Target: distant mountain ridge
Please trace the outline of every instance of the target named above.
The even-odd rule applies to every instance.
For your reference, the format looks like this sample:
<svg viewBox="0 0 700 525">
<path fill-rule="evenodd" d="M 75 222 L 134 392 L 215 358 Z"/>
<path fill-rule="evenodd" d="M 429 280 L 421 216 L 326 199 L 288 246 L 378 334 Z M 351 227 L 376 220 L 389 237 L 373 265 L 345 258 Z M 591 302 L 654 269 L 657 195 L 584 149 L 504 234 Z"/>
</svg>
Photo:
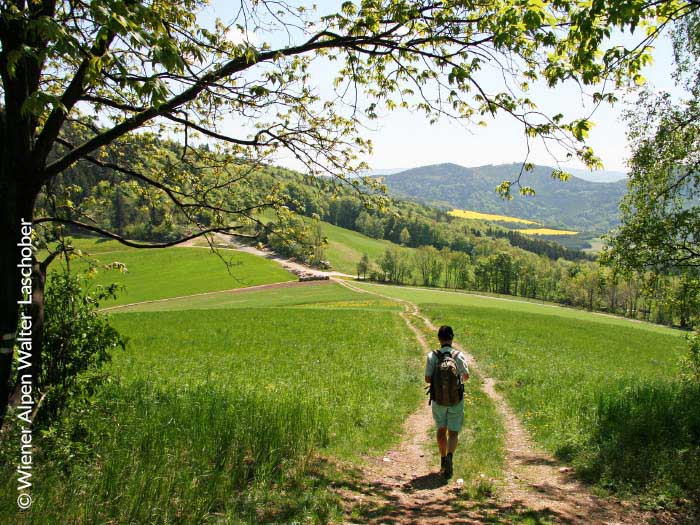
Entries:
<svg viewBox="0 0 700 525">
<path fill-rule="evenodd" d="M 470 168 L 450 163 L 420 167 L 382 176 L 391 195 L 445 208 L 457 208 L 506 215 L 534 220 L 545 225 L 589 232 L 601 233 L 606 232 L 618 224 L 618 203 L 626 191 L 626 179 L 615 182 L 592 182 L 573 176 L 565 182 L 551 178 L 552 167 L 537 166 L 531 171 L 524 174 L 521 183 L 534 188 L 537 193 L 535 197 L 522 197 L 515 188 L 513 201 L 503 200 L 494 190 L 502 180 L 514 180 L 520 169 L 521 164 L 488 165 Z"/>
<path fill-rule="evenodd" d="M 572 168 L 566 168 L 566 170 L 576 177 L 590 182 L 601 183 L 615 182 L 626 179 L 628 177 L 627 173 L 620 171 L 608 170 L 592 171 L 584 169 Z M 362 175 L 375 176 L 381 176 L 393 174 L 410 170 L 411 168 L 384 168 L 382 169 L 374 169 L 366 170 Z"/>
<path fill-rule="evenodd" d="M 592 171 L 581 169 L 566 168 L 566 170 L 576 177 L 590 182 L 599 183 L 604 183 L 615 182 L 627 179 L 628 175 L 627 173 L 619 171 L 601 170 L 603 171 Z"/>
</svg>

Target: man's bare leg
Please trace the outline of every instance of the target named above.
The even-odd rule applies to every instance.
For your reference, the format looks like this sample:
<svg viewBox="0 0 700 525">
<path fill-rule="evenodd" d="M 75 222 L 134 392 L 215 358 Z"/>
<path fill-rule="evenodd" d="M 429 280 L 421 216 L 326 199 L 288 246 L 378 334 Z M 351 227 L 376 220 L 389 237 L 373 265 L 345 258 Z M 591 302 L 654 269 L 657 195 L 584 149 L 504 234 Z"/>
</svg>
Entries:
<svg viewBox="0 0 700 525">
<path fill-rule="evenodd" d="M 443 458 L 447 455 L 448 447 L 447 427 L 437 428 L 437 441 L 440 454 L 441 458 Z"/>
<path fill-rule="evenodd" d="M 447 452 L 454 453 L 456 449 L 458 444 L 459 432 L 448 430 L 447 447 Z"/>
<path fill-rule="evenodd" d="M 447 479 L 451 478 L 453 473 L 453 454 L 457 447 L 458 443 L 458 432 L 454 431 L 448 431 L 447 439 L 446 448 L 447 453 L 442 462 L 442 467 L 441 471 L 444 477 Z"/>
</svg>

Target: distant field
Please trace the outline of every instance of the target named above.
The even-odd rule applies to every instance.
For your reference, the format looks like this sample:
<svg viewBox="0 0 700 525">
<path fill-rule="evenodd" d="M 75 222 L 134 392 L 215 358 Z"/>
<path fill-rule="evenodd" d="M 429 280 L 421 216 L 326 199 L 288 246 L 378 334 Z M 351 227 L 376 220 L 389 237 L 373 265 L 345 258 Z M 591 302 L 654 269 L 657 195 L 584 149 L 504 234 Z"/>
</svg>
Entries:
<svg viewBox="0 0 700 525">
<path fill-rule="evenodd" d="M 111 311 L 115 313 L 138 311 L 159 311 L 263 307 L 267 308 L 284 307 L 318 307 L 338 309 L 362 309 L 401 310 L 400 306 L 395 302 L 358 294 L 338 284 L 332 283 L 320 283 L 315 285 L 250 291 L 233 293 L 226 291 L 209 294 L 127 306 Z"/>
<path fill-rule="evenodd" d="M 516 298 L 497 297 L 461 292 L 454 292 L 414 287 L 400 287 L 359 282 L 354 285 L 363 288 L 401 299 L 406 299 L 420 305 L 425 304 L 432 304 L 462 306 L 470 308 L 475 307 L 491 308 L 503 312 L 520 312 L 548 316 L 560 317 L 575 320 L 589 321 L 606 325 L 635 328 L 643 332 L 653 332 L 669 335 L 680 339 L 682 332 L 664 326 L 632 320 L 606 314 L 591 312 L 549 304 L 541 304 Z"/>
<path fill-rule="evenodd" d="M 576 235 L 580 232 L 575 231 L 565 230 L 560 230 L 548 228 L 529 228 L 525 229 L 519 229 L 514 231 L 524 234 L 534 235 L 549 236 L 572 235 Z"/>
<path fill-rule="evenodd" d="M 385 240 L 374 239 L 365 235 L 324 222 L 322 224 L 324 235 L 328 237 L 327 258 L 335 270 L 352 275 L 356 275 L 356 267 L 363 253 L 367 253 L 371 260 L 376 261 L 384 254 L 387 248 L 395 245 L 389 241 Z"/>
<path fill-rule="evenodd" d="M 484 213 L 467 210 L 454 209 L 448 212 L 451 216 L 462 218 L 501 222 L 512 223 L 530 224 L 537 225 L 537 222 L 525 219 L 494 214 Z"/>
<path fill-rule="evenodd" d="M 390 241 L 382 239 L 375 239 L 358 232 L 337 226 L 324 221 L 320 221 L 323 234 L 329 240 L 326 249 L 326 258 L 331 264 L 333 270 L 352 275 L 356 275 L 357 269 L 357 263 L 365 252 L 372 261 L 377 261 L 385 252 L 388 247 L 399 247 Z M 275 218 L 271 211 L 267 210 L 259 215 L 262 220 L 271 221 Z M 308 218 L 301 217 L 306 221 L 312 221 Z"/>
<path fill-rule="evenodd" d="M 583 251 L 591 253 L 599 253 L 601 252 L 604 245 L 605 244 L 603 240 L 599 238 L 594 238 L 589 241 L 591 245 L 591 248 L 584 249 Z"/>
<path fill-rule="evenodd" d="M 94 285 L 106 285 L 114 282 L 124 285 L 125 289 L 120 292 L 117 300 L 105 301 L 100 305 L 105 307 L 147 300 L 167 298 L 198 293 L 252 286 L 263 284 L 296 280 L 295 276 L 285 270 L 276 262 L 242 252 L 222 251 L 223 258 L 232 263 L 231 272 L 227 271 L 224 261 L 204 249 L 198 248 L 176 247 L 161 249 L 140 249 L 128 248 L 114 241 L 104 241 L 93 239 L 77 239 L 74 245 L 94 255 L 98 269 Z M 116 261 L 127 265 L 127 273 L 104 269 L 103 266 Z M 74 267 L 85 268 L 89 264 L 84 261 L 74 261 Z M 64 260 L 57 260 L 52 268 L 65 265 Z"/>
</svg>

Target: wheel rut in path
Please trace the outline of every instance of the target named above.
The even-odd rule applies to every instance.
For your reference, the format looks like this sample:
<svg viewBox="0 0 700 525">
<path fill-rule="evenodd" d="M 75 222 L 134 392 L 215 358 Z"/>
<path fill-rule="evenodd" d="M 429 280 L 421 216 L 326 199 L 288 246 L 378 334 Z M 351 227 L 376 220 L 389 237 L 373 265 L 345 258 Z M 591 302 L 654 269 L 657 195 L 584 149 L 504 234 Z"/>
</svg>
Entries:
<svg viewBox="0 0 700 525">
<path fill-rule="evenodd" d="M 651 515 L 631 506 L 608 499 L 597 498 L 582 483 L 575 479 L 571 470 L 549 455 L 537 448 L 515 413 L 495 387 L 496 380 L 486 375 L 471 354 L 456 343 L 455 348 L 465 353 L 472 371 L 481 378 L 483 391 L 491 399 L 503 421 L 506 453 L 503 479 L 495 497 L 486 502 L 471 502 L 460 494 L 460 489 L 455 480 L 445 483 L 439 475 L 430 448 L 436 446 L 427 432 L 433 424 L 430 408 L 425 403 L 405 421 L 402 441 L 397 447 L 379 458 L 369 458 L 362 470 L 362 475 L 367 487 L 358 494 L 356 490 L 340 489 L 348 513 L 363 515 L 356 523 L 397 524 L 438 524 L 509 523 L 507 516 L 526 512 L 549 522 L 579 524 L 637 524 L 649 522 Z M 426 353 L 432 349 L 413 321 L 418 321 L 434 333 L 438 330 L 414 303 L 357 287 L 346 281 L 338 279 L 338 283 L 357 292 L 370 294 L 399 303 L 405 308 L 401 315 Z M 454 460 L 459 461 L 459 447 Z"/>
</svg>

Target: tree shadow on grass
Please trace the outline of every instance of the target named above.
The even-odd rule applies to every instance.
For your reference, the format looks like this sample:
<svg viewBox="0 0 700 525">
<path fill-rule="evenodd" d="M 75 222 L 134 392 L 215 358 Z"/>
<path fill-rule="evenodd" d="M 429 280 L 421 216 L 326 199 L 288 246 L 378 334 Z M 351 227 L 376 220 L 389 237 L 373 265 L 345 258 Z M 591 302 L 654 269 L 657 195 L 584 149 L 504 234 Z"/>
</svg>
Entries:
<svg viewBox="0 0 700 525">
<path fill-rule="evenodd" d="M 519 503 L 504 503 L 496 500 L 480 501 L 471 501 L 456 493 L 452 493 L 449 497 L 438 500 L 427 498 L 417 501 L 413 500 L 409 503 L 403 502 L 398 498 L 383 498 L 379 497 L 350 506 L 348 522 L 368 524 L 397 525 L 441 524 L 460 525 L 491 524 L 513 525 L 526 524 L 530 525 L 573 524 L 573 521 L 549 509 L 535 510 Z"/>
<path fill-rule="evenodd" d="M 350 464 L 342 464 L 334 459 L 318 458 L 309 472 L 318 484 L 331 488 L 336 497 L 336 503 L 343 513 L 343 523 L 397 525 L 421 524 L 426 523 L 458 525 L 462 524 L 545 525 L 556 523 L 575 523 L 549 509 L 535 510 L 520 502 L 503 503 L 493 498 L 478 500 L 469 499 L 468 493 L 448 484 L 437 472 L 415 477 L 408 482 L 396 483 L 391 480 L 368 480 L 360 469 Z M 430 491 L 442 488 L 446 492 L 437 500 Z M 275 523 L 284 522 L 284 515 L 277 514 Z"/>
</svg>

